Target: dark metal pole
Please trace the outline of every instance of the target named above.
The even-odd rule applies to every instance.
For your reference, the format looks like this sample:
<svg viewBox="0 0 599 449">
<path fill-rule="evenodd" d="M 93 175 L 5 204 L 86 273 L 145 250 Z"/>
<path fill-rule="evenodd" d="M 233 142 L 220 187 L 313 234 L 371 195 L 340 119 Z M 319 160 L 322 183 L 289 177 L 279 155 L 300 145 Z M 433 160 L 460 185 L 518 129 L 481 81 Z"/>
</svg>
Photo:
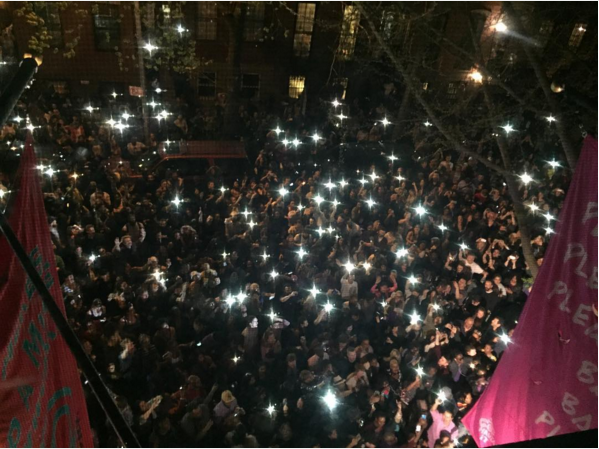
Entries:
<svg viewBox="0 0 599 449">
<path fill-rule="evenodd" d="M 4 125 L 8 119 L 9 115 L 18 101 L 27 85 L 33 77 L 39 65 L 37 60 L 32 57 L 26 57 L 21 62 L 19 68 L 10 82 L 0 96 L 0 126 Z"/>
<path fill-rule="evenodd" d="M 135 435 L 126 422 L 112 398 L 93 363 L 87 355 L 81 343 L 41 278 L 9 224 L 5 214 L 0 211 L 0 230 L 6 238 L 28 276 L 31 280 L 65 341 L 73 354 L 89 383 L 89 385 L 121 441 L 127 447 L 141 447 Z"/>
</svg>

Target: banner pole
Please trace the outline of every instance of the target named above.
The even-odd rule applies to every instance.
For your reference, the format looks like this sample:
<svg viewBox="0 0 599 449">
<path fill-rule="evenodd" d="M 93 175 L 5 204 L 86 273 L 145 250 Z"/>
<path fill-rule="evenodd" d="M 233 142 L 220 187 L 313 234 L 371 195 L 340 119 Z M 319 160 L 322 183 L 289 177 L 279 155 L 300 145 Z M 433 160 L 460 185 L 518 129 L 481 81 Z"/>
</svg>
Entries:
<svg viewBox="0 0 599 449">
<path fill-rule="evenodd" d="M 141 447 L 135 435 L 118 409 L 100 375 L 91 360 L 86 353 L 81 343 L 57 304 L 16 236 L 3 212 L 0 212 L 0 230 L 5 236 L 9 244 L 18 258 L 23 268 L 41 297 L 42 301 L 71 351 L 89 383 L 89 385 L 122 443 L 126 447 Z"/>
</svg>

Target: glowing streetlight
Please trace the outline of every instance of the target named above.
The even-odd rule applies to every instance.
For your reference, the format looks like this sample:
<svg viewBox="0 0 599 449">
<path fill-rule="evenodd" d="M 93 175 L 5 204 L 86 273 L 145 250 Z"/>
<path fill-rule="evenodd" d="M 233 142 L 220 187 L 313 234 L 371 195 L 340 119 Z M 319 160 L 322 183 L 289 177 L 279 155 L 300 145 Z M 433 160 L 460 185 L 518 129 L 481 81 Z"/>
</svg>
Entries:
<svg viewBox="0 0 599 449">
<path fill-rule="evenodd" d="M 508 29 L 507 25 L 500 21 L 495 26 L 495 30 L 501 33 L 505 33 Z"/>
<path fill-rule="evenodd" d="M 501 127 L 506 133 L 507 134 L 514 131 L 516 129 L 509 123 Z"/>
<path fill-rule="evenodd" d="M 148 42 L 144 47 L 145 50 L 149 52 L 150 55 L 153 54 L 151 53 L 159 48 L 157 47 L 150 42 Z"/>
<path fill-rule="evenodd" d="M 526 185 L 527 185 L 534 180 L 533 179 L 529 174 L 525 172 L 524 174 L 520 175 L 519 176 L 522 182 Z"/>
</svg>

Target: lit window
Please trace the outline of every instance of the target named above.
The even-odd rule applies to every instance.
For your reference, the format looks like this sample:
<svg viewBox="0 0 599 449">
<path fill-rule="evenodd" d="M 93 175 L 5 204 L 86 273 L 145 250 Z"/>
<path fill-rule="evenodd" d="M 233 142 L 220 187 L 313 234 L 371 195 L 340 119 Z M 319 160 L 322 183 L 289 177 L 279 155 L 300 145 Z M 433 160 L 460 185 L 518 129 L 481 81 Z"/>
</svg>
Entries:
<svg viewBox="0 0 599 449">
<path fill-rule="evenodd" d="M 355 48 L 360 17 L 360 12 L 355 6 L 347 5 L 344 10 L 344 14 L 338 49 L 337 52 L 339 59 L 345 60 L 350 59 L 353 55 Z"/>
<path fill-rule="evenodd" d="M 199 75 L 198 84 L 198 96 L 202 98 L 214 98 L 216 94 L 216 73 L 212 72 L 204 72 Z"/>
<path fill-rule="evenodd" d="M 578 48 L 581 42 L 586 31 L 587 25 L 586 23 L 576 23 L 573 30 L 569 40 L 569 46 L 574 48 Z"/>
<path fill-rule="evenodd" d="M 264 23 L 265 8 L 264 3 L 254 2 L 247 3 L 247 11 L 245 19 L 244 34 L 244 41 L 253 42 L 261 40 Z"/>
<path fill-rule="evenodd" d="M 61 46 L 63 43 L 62 28 L 60 14 L 58 7 L 54 2 L 33 2 L 32 4 L 35 12 L 44 22 L 50 37 L 49 44 L 53 46 Z"/>
<path fill-rule="evenodd" d="M 96 4 L 97 9 L 93 16 L 94 32 L 95 42 L 97 50 L 112 51 L 116 51 L 120 43 L 121 36 L 120 33 L 120 20 L 119 7 L 116 5 L 101 3 Z"/>
<path fill-rule="evenodd" d="M 426 91 L 427 89 L 428 91 L 428 87 L 429 83 L 428 82 L 424 82 L 423 84 L 422 82 L 422 89 Z"/>
<path fill-rule="evenodd" d="M 348 78 L 336 78 L 335 80 L 335 84 L 338 89 L 339 94 L 338 94 L 341 99 L 345 100 L 347 88 L 348 86 Z"/>
<path fill-rule="evenodd" d="M 289 81 L 289 97 L 296 99 L 301 95 L 304 90 L 305 84 L 305 77 L 301 76 L 290 76 Z"/>
<path fill-rule="evenodd" d="M 67 92 L 67 83 L 64 81 L 54 81 L 52 83 L 54 91 L 57 94 L 66 94 Z"/>
<path fill-rule="evenodd" d="M 241 93 L 244 98 L 250 98 L 259 97 L 260 87 L 260 74 L 242 74 L 241 85 Z"/>
<path fill-rule="evenodd" d="M 314 25 L 315 10 L 316 6 L 314 3 L 300 3 L 298 7 L 298 12 L 296 22 L 296 26 L 294 40 L 294 54 L 298 57 L 308 57 L 310 52 L 311 42 Z"/>
<path fill-rule="evenodd" d="M 201 40 L 215 40 L 217 36 L 217 3 L 213 2 L 199 2 L 198 7 L 197 38 Z"/>
</svg>

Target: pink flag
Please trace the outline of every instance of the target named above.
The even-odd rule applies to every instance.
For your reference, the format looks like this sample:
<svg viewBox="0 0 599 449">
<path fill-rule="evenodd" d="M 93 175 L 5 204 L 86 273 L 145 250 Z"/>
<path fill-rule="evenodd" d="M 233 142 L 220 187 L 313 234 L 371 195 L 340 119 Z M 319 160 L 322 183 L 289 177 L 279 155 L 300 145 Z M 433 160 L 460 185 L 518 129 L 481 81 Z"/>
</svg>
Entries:
<svg viewBox="0 0 599 449">
<path fill-rule="evenodd" d="M 480 447 L 494 446 L 597 428 L 597 244 L 597 199 L 598 193 L 597 140 L 587 137 L 571 184 L 544 261 L 512 338 L 486 390 L 463 421 Z"/>
</svg>

